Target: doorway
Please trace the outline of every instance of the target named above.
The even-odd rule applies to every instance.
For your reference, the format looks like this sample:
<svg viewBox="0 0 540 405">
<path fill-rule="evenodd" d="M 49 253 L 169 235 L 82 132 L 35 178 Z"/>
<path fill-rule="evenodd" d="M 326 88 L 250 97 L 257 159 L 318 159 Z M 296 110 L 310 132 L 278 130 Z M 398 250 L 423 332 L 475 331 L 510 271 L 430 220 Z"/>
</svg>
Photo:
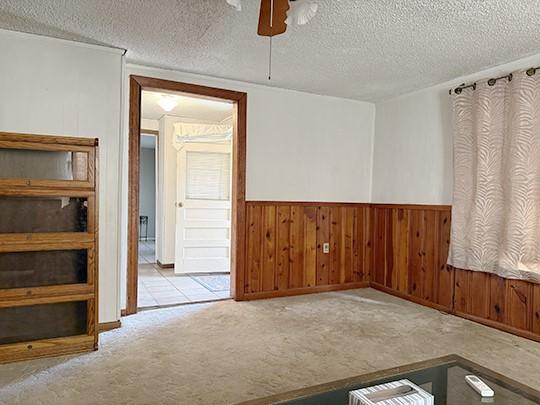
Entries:
<svg viewBox="0 0 540 405">
<path fill-rule="evenodd" d="M 137 305 L 138 309 L 159 306 L 160 304 L 154 294 L 158 295 L 159 275 L 156 258 L 156 213 L 157 187 L 158 183 L 157 174 L 157 161 L 158 155 L 157 150 L 159 130 L 155 124 L 156 120 L 143 118 L 141 125 L 140 152 L 140 159 L 139 172 L 140 176 L 139 189 L 139 235 L 138 258 L 138 298 Z M 145 117 L 145 109 L 143 101 L 142 116 Z M 162 300 L 161 304 L 168 301 Z"/>
<path fill-rule="evenodd" d="M 157 180 L 156 175 L 157 139 L 156 135 L 143 128 L 141 132 L 140 165 L 140 179 L 139 198 L 140 204 L 139 227 L 139 263 L 156 263 L 155 247 L 156 233 L 156 190 Z"/>
<path fill-rule="evenodd" d="M 242 299 L 245 229 L 246 94 L 238 92 L 139 76 L 130 76 L 130 123 L 128 221 L 128 257 L 126 314 L 134 314 L 140 306 L 159 306 L 178 303 L 197 302 L 197 293 L 202 294 L 202 300 L 209 297 Z M 175 112 L 162 115 L 155 131 L 157 168 L 156 172 L 155 225 L 151 224 L 151 215 L 145 215 L 148 194 L 142 196 L 145 147 L 148 143 L 146 126 L 151 124 L 144 110 L 149 94 L 159 98 L 167 109 L 182 104 L 181 113 Z M 195 105 L 218 106 L 230 112 L 228 117 L 190 117 L 189 107 Z M 168 290 L 169 298 L 151 301 L 149 291 Z M 164 282 L 169 282 L 185 299 L 174 303 L 173 290 Z M 152 282 L 145 283 L 145 276 L 147 281 L 153 278 L 154 288 L 147 288 Z M 157 288 L 156 282 L 162 284 L 162 288 Z"/>
</svg>

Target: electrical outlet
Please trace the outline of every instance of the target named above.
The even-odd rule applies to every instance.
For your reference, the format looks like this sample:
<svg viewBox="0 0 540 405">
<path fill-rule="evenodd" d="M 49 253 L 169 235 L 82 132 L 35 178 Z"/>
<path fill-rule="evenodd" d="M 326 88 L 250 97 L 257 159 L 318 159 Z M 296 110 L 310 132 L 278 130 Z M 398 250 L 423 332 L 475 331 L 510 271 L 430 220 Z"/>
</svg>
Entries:
<svg viewBox="0 0 540 405">
<path fill-rule="evenodd" d="M 323 253 L 328 254 L 330 251 L 330 247 L 329 243 L 323 243 Z"/>
</svg>

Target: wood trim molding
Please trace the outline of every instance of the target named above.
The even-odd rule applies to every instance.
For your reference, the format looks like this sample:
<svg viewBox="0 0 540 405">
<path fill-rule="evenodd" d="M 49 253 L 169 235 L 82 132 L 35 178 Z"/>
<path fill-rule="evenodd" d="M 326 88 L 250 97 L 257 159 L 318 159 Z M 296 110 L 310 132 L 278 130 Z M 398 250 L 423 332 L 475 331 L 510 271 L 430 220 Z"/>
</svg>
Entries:
<svg viewBox="0 0 540 405">
<path fill-rule="evenodd" d="M 381 208 L 404 209 L 411 210 L 446 211 L 451 210 L 452 206 L 450 205 L 435 205 L 413 204 L 400 204 L 378 203 L 370 203 L 369 206 L 373 208 Z"/>
<path fill-rule="evenodd" d="M 275 201 L 253 200 L 249 200 L 245 203 L 256 206 L 274 205 L 277 206 L 289 206 L 293 205 L 298 206 L 317 206 L 340 207 L 368 207 L 371 205 L 368 203 L 354 202 L 335 202 L 313 201 Z"/>
<path fill-rule="evenodd" d="M 159 135 L 159 130 L 154 130 L 141 128 L 140 130 L 141 134 L 148 135 L 160 136 Z"/>
<path fill-rule="evenodd" d="M 448 312 L 454 315 L 490 327 L 509 333 L 539 342 L 540 342 L 540 335 L 530 332 L 526 330 L 520 329 L 498 322 L 488 319 L 457 311 L 453 310 L 453 311 Z"/>
<path fill-rule="evenodd" d="M 396 208 L 403 209 L 422 210 L 446 211 L 451 209 L 451 205 L 433 205 L 411 204 L 365 203 L 367 202 L 338 202 L 316 201 L 276 201 L 254 200 L 247 200 L 246 203 L 253 205 L 267 205 L 286 206 L 290 205 L 305 206 L 314 206 L 345 207 L 349 206 L 354 207 L 387 208 Z"/>
<path fill-rule="evenodd" d="M 133 314 L 137 312 L 138 280 L 138 253 L 139 231 L 138 223 L 139 209 L 139 178 L 140 156 L 140 133 L 141 111 L 141 104 L 142 86 L 132 76 L 130 79 L 129 126 L 128 188 L 128 233 L 127 278 L 127 289 L 126 314 Z"/>
<path fill-rule="evenodd" d="M 371 282 L 369 286 L 370 287 L 383 292 L 414 303 L 425 306 L 459 317 L 490 327 L 509 333 L 532 340 L 540 342 L 540 335 L 524 330 L 516 328 L 488 319 L 447 308 L 443 305 L 439 304 L 395 291 L 385 286 L 372 282 Z"/>
<path fill-rule="evenodd" d="M 101 323 L 98 324 L 98 331 L 99 333 L 108 331 L 122 327 L 121 326 L 121 320 L 116 320 L 118 321 L 114 321 Z"/>
<path fill-rule="evenodd" d="M 246 167 L 247 141 L 247 94 L 241 93 L 237 99 L 233 109 L 233 167 L 232 190 L 232 209 L 231 214 L 233 219 L 231 229 L 231 294 L 233 299 L 238 300 L 243 299 L 245 270 L 246 250 Z M 231 94 L 230 97 L 236 96 L 236 94 Z"/>
<path fill-rule="evenodd" d="M 343 284 L 326 285 L 292 289 L 252 293 L 245 293 L 243 298 L 246 300 L 253 300 L 269 298 L 285 297 L 292 296 L 326 292 L 349 290 L 352 289 L 366 288 L 370 287 L 370 283 L 367 281 L 363 281 L 359 282 L 355 282 Z"/>
<path fill-rule="evenodd" d="M 224 89 L 188 83 L 155 78 L 135 75 L 131 75 L 130 78 L 136 82 L 141 87 L 145 90 L 154 91 L 160 91 L 165 90 L 200 96 L 215 99 L 222 101 L 239 101 L 246 96 L 246 93 Z"/>
<path fill-rule="evenodd" d="M 245 261 L 245 247 L 246 243 L 245 228 L 246 139 L 247 123 L 247 93 L 241 92 L 135 75 L 130 75 L 130 84 L 129 114 L 128 201 L 128 250 L 127 273 L 127 292 L 126 315 L 137 313 L 138 253 L 139 179 L 141 119 L 141 95 L 143 90 L 171 91 L 229 102 L 233 104 L 233 164 L 232 199 L 231 254 L 231 292 L 234 299 L 242 299 Z"/>
<path fill-rule="evenodd" d="M 416 297 L 397 291 L 393 290 L 393 289 L 377 283 L 372 281 L 369 283 L 369 287 L 396 297 L 410 301 L 414 303 L 432 308 L 443 312 L 452 313 L 446 306 Z"/>
</svg>

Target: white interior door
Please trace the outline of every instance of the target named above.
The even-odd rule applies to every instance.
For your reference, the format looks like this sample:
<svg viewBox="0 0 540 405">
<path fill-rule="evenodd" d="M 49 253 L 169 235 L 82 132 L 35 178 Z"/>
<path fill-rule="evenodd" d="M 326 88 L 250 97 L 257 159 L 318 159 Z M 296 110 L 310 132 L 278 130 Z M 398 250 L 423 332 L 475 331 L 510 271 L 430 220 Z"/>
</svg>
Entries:
<svg viewBox="0 0 540 405">
<path fill-rule="evenodd" d="M 175 274 L 230 272 L 231 186 L 231 144 L 216 144 L 186 143 L 177 153 L 177 179 L 175 269 Z"/>
</svg>

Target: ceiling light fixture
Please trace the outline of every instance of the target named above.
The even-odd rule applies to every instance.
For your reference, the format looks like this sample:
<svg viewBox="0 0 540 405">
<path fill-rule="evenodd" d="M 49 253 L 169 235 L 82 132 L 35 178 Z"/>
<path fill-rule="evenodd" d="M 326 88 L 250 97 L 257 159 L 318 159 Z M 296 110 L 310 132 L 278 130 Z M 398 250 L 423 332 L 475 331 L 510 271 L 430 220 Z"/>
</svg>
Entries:
<svg viewBox="0 0 540 405">
<path fill-rule="evenodd" d="M 284 24 L 289 25 L 295 24 L 298 25 L 304 25 L 310 21 L 316 14 L 318 10 L 318 5 L 316 1 L 310 0 L 261 0 L 261 13 L 259 19 L 259 27 L 258 34 L 264 36 L 273 36 L 281 34 L 285 32 L 286 26 L 274 27 L 274 23 Z M 242 9 L 242 0 L 226 0 L 227 3 L 240 12 Z M 277 20 L 283 16 L 283 21 L 277 21 Z"/>
<path fill-rule="evenodd" d="M 260 0 L 260 9 L 257 35 L 269 37 L 269 72 L 268 79 L 271 80 L 272 54 L 272 37 L 278 35 L 282 34 L 287 30 L 287 26 L 295 24 L 298 25 L 305 25 L 317 14 L 318 8 L 317 2 L 312 0 Z M 236 8 L 238 11 L 242 11 L 242 0 L 225 0 L 228 4 Z"/>
<path fill-rule="evenodd" d="M 318 10 L 318 5 L 316 2 L 307 0 L 299 0 L 290 3 L 290 9 L 287 15 L 287 19 L 284 21 L 288 25 L 295 24 L 300 25 L 304 25 L 308 23 L 316 14 Z"/>
<path fill-rule="evenodd" d="M 173 110 L 177 105 L 178 104 L 178 100 L 173 96 L 161 96 L 160 100 L 157 102 L 164 111 L 169 112 Z"/>
</svg>

